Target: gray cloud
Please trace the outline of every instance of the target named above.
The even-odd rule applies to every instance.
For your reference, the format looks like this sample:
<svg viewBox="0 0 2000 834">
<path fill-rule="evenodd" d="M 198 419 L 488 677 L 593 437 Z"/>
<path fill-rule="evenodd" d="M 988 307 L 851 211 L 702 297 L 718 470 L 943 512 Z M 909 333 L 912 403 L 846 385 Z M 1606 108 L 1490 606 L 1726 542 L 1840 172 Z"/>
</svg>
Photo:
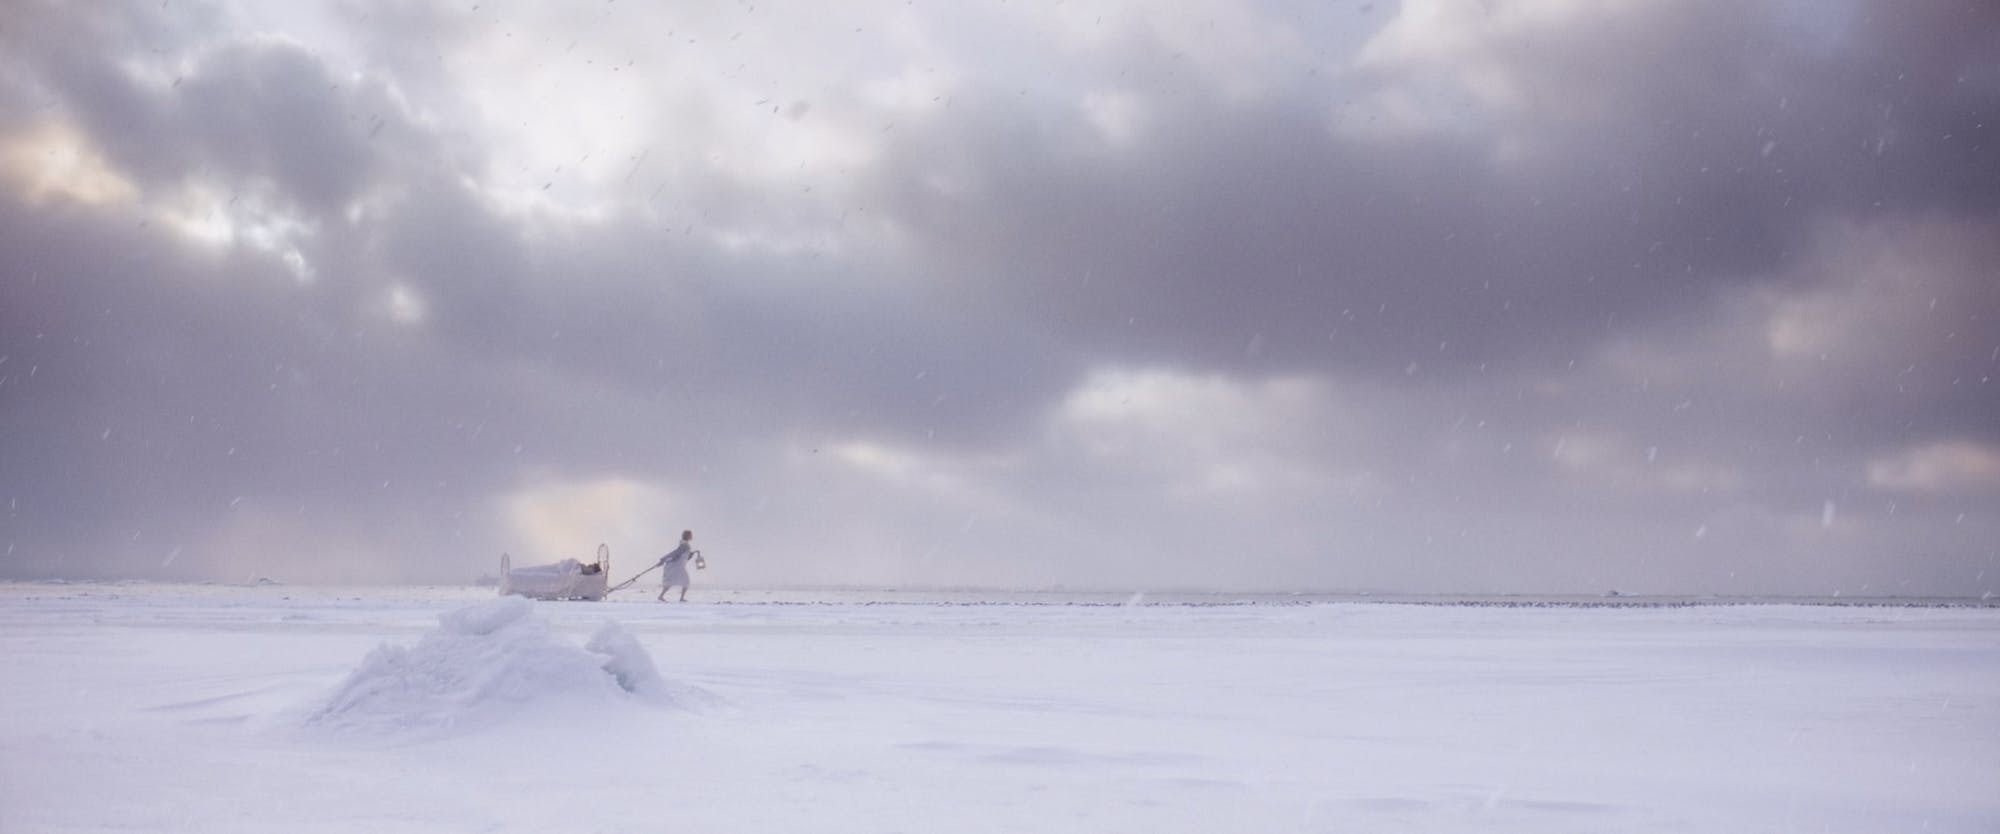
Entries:
<svg viewBox="0 0 2000 834">
<path fill-rule="evenodd" d="M 0 413 L 10 575 L 463 579 L 503 549 L 532 554 L 617 537 L 620 552 L 697 525 L 746 582 L 1565 590 L 1980 592 L 1988 587 L 2000 462 L 1993 350 L 2000 79 L 1993 13 L 1976 4 L 1641 4 L 1615 12 L 1518 1 L 1474 8 L 1414 1 L 1397 8 L 1188 7 L 985 13 L 969 22 L 886 6 L 867 24 L 782 6 L 689 17 L 609 9 L 568 20 L 351 3 L 272 23 L 230 6 L 110 11 L 30 4 L 4 32 L 1 226 Z"/>
</svg>

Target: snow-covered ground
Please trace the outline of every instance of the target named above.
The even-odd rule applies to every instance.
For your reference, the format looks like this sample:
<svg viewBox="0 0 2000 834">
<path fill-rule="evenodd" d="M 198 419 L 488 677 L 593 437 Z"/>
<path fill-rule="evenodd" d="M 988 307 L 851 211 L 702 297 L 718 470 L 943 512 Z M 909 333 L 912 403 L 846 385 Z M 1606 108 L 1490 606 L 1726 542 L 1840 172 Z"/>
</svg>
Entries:
<svg viewBox="0 0 2000 834">
<path fill-rule="evenodd" d="M 921 832 L 1004 831 L 1995 832 L 2000 822 L 2000 609 L 1765 606 L 1586 609 L 1337 604 L 1213 606 L 656 604 L 632 591 L 609 602 L 495 604 L 491 589 L 336 589 L 0 584 L 0 831 L 392 832 L 439 831 Z"/>
</svg>

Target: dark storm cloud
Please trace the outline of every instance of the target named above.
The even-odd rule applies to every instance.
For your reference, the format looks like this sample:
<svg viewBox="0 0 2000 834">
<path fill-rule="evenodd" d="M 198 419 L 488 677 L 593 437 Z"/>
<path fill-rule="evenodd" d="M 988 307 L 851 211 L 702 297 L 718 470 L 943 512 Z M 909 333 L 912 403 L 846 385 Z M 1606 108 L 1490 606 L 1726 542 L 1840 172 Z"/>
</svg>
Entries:
<svg viewBox="0 0 2000 834">
<path fill-rule="evenodd" d="M 1326 130 L 1327 99 L 1351 102 L 1428 68 L 1376 67 L 1314 97 L 1289 84 L 1247 103 L 1191 86 L 1155 102 L 1155 122 L 1136 152 L 1091 144 L 1085 131 L 992 89 L 956 98 L 962 114 L 931 134 L 904 131 L 889 191 L 936 256 L 988 298 L 1104 359 L 1262 374 L 1303 369 L 1379 380 L 1369 451 L 1329 455 L 1404 481 L 1380 516 L 1353 520 L 1411 543 L 1490 515 L 1486 536 L 1457 549 L 1524 554 L 1493 573 L 1561 583 L 1654 562 L 1643 582 L 1760 573 L 1768 585 L 1806 580 L 1813 560 L 1742 561 L 1746 553 L 1837 551 L 1842 543 L 1757 535 L 1779 518 L 1813 519 L 1815 508 L 1856 502 L 1913 537 L 1927 526 L 1960 555 L 1942 569 L 1898 562 L 1882 535 L 1874 559 L 1932 586 L 1971 577 L 1965 561 L 1988 558 L 1964 536 L 1965 499 L 1922 511 L 1869 483 L 1870 465 L 1915 444 L 1990 435 L 2000 420 L 1989 337 L 2000 317 L 1990 265 L 2000 152 L 1992 127 L 2000 106 L 1991 12 L 1963 3 L 1857 7 L 1833 32 L 1768 5 L 1670 4 L 1637 7 L 1622 20 L 1583 14 L 1575 26 L 1494 37 L 1491 66 L 1529 96 L 1471 116 L 1484 129 L 1412 134 L 1374 145 Z M 1743 360 L 1770 352 L 1768 323 L 1740 312 L 1763 293 L 1849 293 L 1845 303 L 1946 304 L 1936 317 L 1887 319 L 1879 308 L 1839 321 L 1872 355 L 1828 374 L 1795 364 Z M 1656 381 L 1598 369 L 1606 344 L 1634 333 L 1670 345 L 1682 367 Z M 1628 474 L 1584 476 L 1570 460 L 1596 436 L 1617 437 Z M 1635 474 L 1664 450 L 1681 488 L 1652 494 Z M 1491 456 L 1444 455 L 1466 419 L 1481 426 Z M 1742 547 L 1703 557 L 1688 534 L 1713 527 Z M 1527 553 L 1591 553 L 1573 565 Z M 1929 276 L 1923 287 L 1896 285 L 1909 271 Z M 1524 518 L 1572 518 L 1561 525 L 1515 524 Z M 1714 353 L 1703 340 L 1729 343 L 1740 355 Z M 970 188 L 935 189 L 940 172 Z M 1840 314 L 1807 304 L 1803 316 Z"/>
<path fill-rule="evenodd" d="M 209 178 L 240 186 L 246 179 L 267 178 L 288 195 L 317 211 L 326 211 L 349 199 L 373 166 L 369 132 L 380 128 L 384 113 L 370 116 L 361 95 L 345 90 L 319 61 L 294 44 L 277 41 L 233 43 L 214 49 L 191 51 L 200 30 L 172 25 L 189 21 L 176 15 L 136 13 L 123 15 L 100 9 L 86 24 L 43 9 L 29 16 L 35 28 L 46 15 L 53 31 L 15 30 L 29 56 L 34 56 L 48 95 L 60 102 L 123 171 L 150 186 Z M 153 77 L 139 76 L 103 59 L 103 54 L 146 54 Z"/>
<path fill-rule="evenodd" d="M 1236 104 L 1201 88 L 1177 89 L 1158 102 L 1158 121 L 1134 153 L 1092 145 L 1074 123 L 1053 122 L 998 88 L 958 97 L 959 114 L 930 135 L 904 131 L 886 190 L 936 256 L 998 299 L 1103 351 L 1241 368 L 1308 365 L 1400 374 L 1410 360 L 1458 371 L 1520 355 L 1575 356 L 1600 337 L 1607 317 L 1630 324 L 1709 308 L 1719 286 L 1777 280 L 1825 212 L 1990 211 L 2000 192 L 2000 146 L 1981 123 L 2000 109 L 1990 37 L 1962 35 L 1991 13 L 1945 3 L 1868 10 L 1896 21 L 1878 30 L 1864 14 L 1829 45 L 1796 33 L 1775 7 L 1732 2 L 1643 6 L 1625 26 L 1587 16 L 1579 26 L 1493 46 L 1508 74 L 1537 99 L 1519 112 L 1496 113 L 1493 134 L 1409 137 L 1393 144 L 1360 143 L 1327 131 L 1328 113 L 1399 77 L 1353 77 L 1319 90 L 1287 82 L 1261 99 Z M 1528 159 L 1497 162 L 1489 138 L 1513 130 Z M 923 184 L 942 170 L 975 182 L 971 195 L 940 192 Z"/>
<path fill-rule="evenodd" d="M 38 441 L 7 446 L 6 486 L 24 501 L 14 542 L 72 560 L 64 569 L 80 573 L 145 571 L 178 551 L 197 566 L 212 557 L 204 543 L 241 513 L 256 509 L 296 518 L 324 531 L 394 525 L 404 505 L 436 502 L 461 510 L 462 498 L 436 499 L 429 482 L 411 483 L 411 460 L 438 462 L 456 479 L 478 473 L 477 458 L 495 450 L 466 444 L 457 422 L 512 410 L 477 410 L 481 385 L 459 368 L 437 374 L 456 378 L 457 386 L 418 383 L 409 366 L 428 364 L 422 356 L 392 356 L 337 309 L 321 308 L 274 263 L 186 253 L 173 238 L 117 218 L 41 218 L 10 203 L 7 243 L 21 272 L 11 276 L 4 353 L 11 357 L 6 415 L 12 435 Z M 304 537 L 266 545 L 317 555 L 320 543 Z M 496 426 L 494 446 L 507 434 Z"/>
<path fill-rule="evenodd" d="M 190 77 L 150 88 L 128 74 L 59 66 L 40 79 L 100 141 L 117 170 L 155 189 L 187 184 L 266 196 L 273 212 L 310 229 L 291 242 L 316 275 L 295 281 L 274 253 L 235 248 L 223 256 L 190 251 L 175 235 L 129 214 L 42 210 L 11 201 L 7 356 L 22 373 L 9 379 L 11 435 L 43 440 L 9 447 L 8 486 L 16 497 L 12 545 L 44 557 L 42 570 L 116 576 L 163 566 L 210 573 L 234 566 L 210 540 L 253 508 L 275 517 L 247 546 L 296 576 L 350 577 L 382 569 L 384 557 L 456 549 L 499 550 L 500 541 L 457 541 L 524 472 L 682 472 L 735 442 L 717 431 L 779 432 L 794 423 L 961 440 L 981 433 L 979 414 L 1030 382 L 1020 355 L 995 373 L 979 366 L 999 335 L 952 324 L 953 315 L 883 291 L 818 258 L 726 258 L 704 244 L 628 223 L 530 247 L 519 228 L 456 182 L 456 171 L 373 84 L 341 85 L 317 58 L 279 40 L 207 49 Z M 406 285 L 430 312 L 420 332 L 381 316 L 383 291 Z M 343 217 L 352 200 L 374 191 L 359 222 Z"/>
<path fill-rule="evenodd" d="M 522 521 L 507 509 L 536 490 L 581 483 L 587 506 L 636 483 L 645 514 L 704 512 L 761 554 L 764 581 L 1830 591 L 1830 585 L 1913 580 L 1924 592 L 1966 592 L 1996 521 L 1978 508 L 2000 413 L 1990 380 L 1999 210 L 1997 13 L 1980 4 L 1639 3 L 1619 9 L 1412 4 L 1407 9 L 1193 9 L 1210 20 L 1187 39 L 1172 27 L 1186 21 L 1106 14 L 1113 23 L 1090 50 L 1036 18 L 1004 12 L 977 28 L 907 16 L 898 38 L 940 40 L 948 91 L 914 105 L 880 105 L 880 91 L 726 86 L 784 61 L 744 50 L 728 35 L 754 21 L 679 22 L 672 55 L 713 49 L 728 70 L 710 80 L 732 94 L 750 90 L 769 134 L 869 147 L 814 174 L 747 172 L 694 152 L 743 138 L 729 107 L 672 86 L 674 69 L 639 88 L 659 111 L 629 115 L 663 135 L 639 138 L 594 184 L 586 175 L 604 136 L 544 174 L 523 146 L 482 129 L 559 130 L 542 113 L 506 113 L 503 126 L 480 123 L 460 57 L 484 49 L 491 23 L 403 4 L 346 4 L 315 24 L 344 27 L 341 49 L 308 28 L 256 32 L 225 11 L 28 6 L 1 33 L 0 100 L 11 124 L 60 124 L 80 135 L 140 197 L 108 202 L 40 193 L 29 184 L 0 200 L 0 483 L 10 501 L 8 573 L 458 578 L 498 549 L 519 549 Z M 554 71 L 575 46 L 617 41 L 673 22 L 608 10 L 507 46 Z M 810 17 L 801 54 L 830 66 L 854 26 Z M 540 193 L 513 196 L 502 176 L 533 170 Z M 1211 565 L 1216 541 L 1242 554 L 1225 577 Z M 1403 41 L 1348 55 L 1384 24 Z"/>
<path fill-rule="evenodd" d="M 446 188 L 443 193 L 416 195 L 390 211 L 382 244 L 384 266 L 410 278 L 436 312 L 434 336 L 479 361 L 533 363 L 659 402 L 660 409 L 719 408 L 742 413 L 736 427 L 772 431 L 803 421 L 862 430 L 878 427 L 904 435 L 941 427 L 957 439 L 986 431 L 976 413 L 1050 395 L 1052 382 L 1037 370 L 1061 364 L 944 301 L 874 280 L 867 272 L 899 267 L 788 253 L 728 253 L 678 231 L 634 223 L 612 224 L 527 248 L 503 219 L 490 215 L 472 196 Z"/>
<path fill-rule="evenodd" d="M 483 450 L 449 442 L 458 428 L 481 399 L 477 369 L 436 369 L 460 384 L 445 387 L 410 371 L 432 363 L 376 336 L 359 302 L 381 279 L 351 267 L 356 236 L 339 221 L 340 210 L 388 166 L 376 151 L 411 134 L 379 87 L 342 85 L 317 58 L 287 41 L 257 39 L 200 49 L 200 12 L 65 15 L 35 6 L 21 54 L 40 57 L 9 78 L 35 86 L 43 116 L 73 119 L 116 172 L 142 190 L 170 194 L 187 187 L 217 205 L 191 209 L 237 215 L 229 247 L 193 247 L 154 217 L 122 208 L 8 201 L 4 353 L 21 372 L 7 378 L 9 434 L 37 440 L 8 446 L 7 487 L 16 500 L 10 544 L 39 558 L 33 570 L 97 576 L 143 574 L 181 563 L 172 573 L 218 575 L 258 569 L 219 557 L 218 535 L 252 511 L 287 520 L 251 546 L 315 575 L 310 565 L 340 546 L 380 547 L 394 535 L 430 528 L 404 544 L 426 547 L 466 509 L 464 494 L 437 488 L 458 478 L 456 489 L 479 489 Z M 240 208 L 291 227 L 266 246 L 244 246 Z M 314 265 L 315 281 L 286 268 L 285 249 L 297 263 Z M 423 157 L 425 150 L 407 141 L 388 154 Z M 104 58 L 132 55 L 141 71 Z M 411 459 L 439 464 L 413 470 Z"/>
</svg>

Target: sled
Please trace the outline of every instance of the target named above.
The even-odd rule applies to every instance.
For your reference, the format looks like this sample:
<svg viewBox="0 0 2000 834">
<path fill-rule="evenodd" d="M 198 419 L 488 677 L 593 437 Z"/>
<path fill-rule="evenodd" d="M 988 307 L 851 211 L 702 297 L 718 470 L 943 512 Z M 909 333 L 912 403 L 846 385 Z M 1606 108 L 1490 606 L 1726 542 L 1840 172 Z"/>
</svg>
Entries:
<svg viewBox="0 0 2000 834">
<path fill-rule="evenodd" d="M 595 563 L 583 563 L 573 559 L 565 559 L 555 564 L 515 568 L 508 553 L 502 553 L 499 593 L 543 600 L 601 600 L 606 596 L 610 563 L 608 544 L 599 544 Z"/>
</svg>

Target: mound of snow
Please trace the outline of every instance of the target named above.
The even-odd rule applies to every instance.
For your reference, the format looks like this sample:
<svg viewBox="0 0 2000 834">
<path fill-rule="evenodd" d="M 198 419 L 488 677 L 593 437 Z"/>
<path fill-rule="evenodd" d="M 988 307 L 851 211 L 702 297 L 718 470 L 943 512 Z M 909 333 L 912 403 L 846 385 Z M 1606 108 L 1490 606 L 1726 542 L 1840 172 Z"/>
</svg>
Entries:
<svg viewBox="0 0 2000 834">
<path fill-rule="evenodd" d="M 442 614 L 439 627 L 423 636 L 413 648 L 385 644 L 370 653 L 308 720 L 308 724 L 345 730 L 428 733 L 489 724 L 524 714 L 599 710 L 635 700 L 664 700 L 666 688 L 646 650 L 616 622 L 607 622 L 581 650 L 557 639 L 534 610 L 534 602 L 520 597 L 505 597 Z"/>
<path fill-rule="evenodd" d="M 611 675 L 621 689 L 638 695 L 661 697 L 667 696 L 667 688 L 649 654 L 637 640 L 614 621 L 607 621 L 584 646 L 587 651 L 603 656 L 602 669 Z"/>
</svg>

